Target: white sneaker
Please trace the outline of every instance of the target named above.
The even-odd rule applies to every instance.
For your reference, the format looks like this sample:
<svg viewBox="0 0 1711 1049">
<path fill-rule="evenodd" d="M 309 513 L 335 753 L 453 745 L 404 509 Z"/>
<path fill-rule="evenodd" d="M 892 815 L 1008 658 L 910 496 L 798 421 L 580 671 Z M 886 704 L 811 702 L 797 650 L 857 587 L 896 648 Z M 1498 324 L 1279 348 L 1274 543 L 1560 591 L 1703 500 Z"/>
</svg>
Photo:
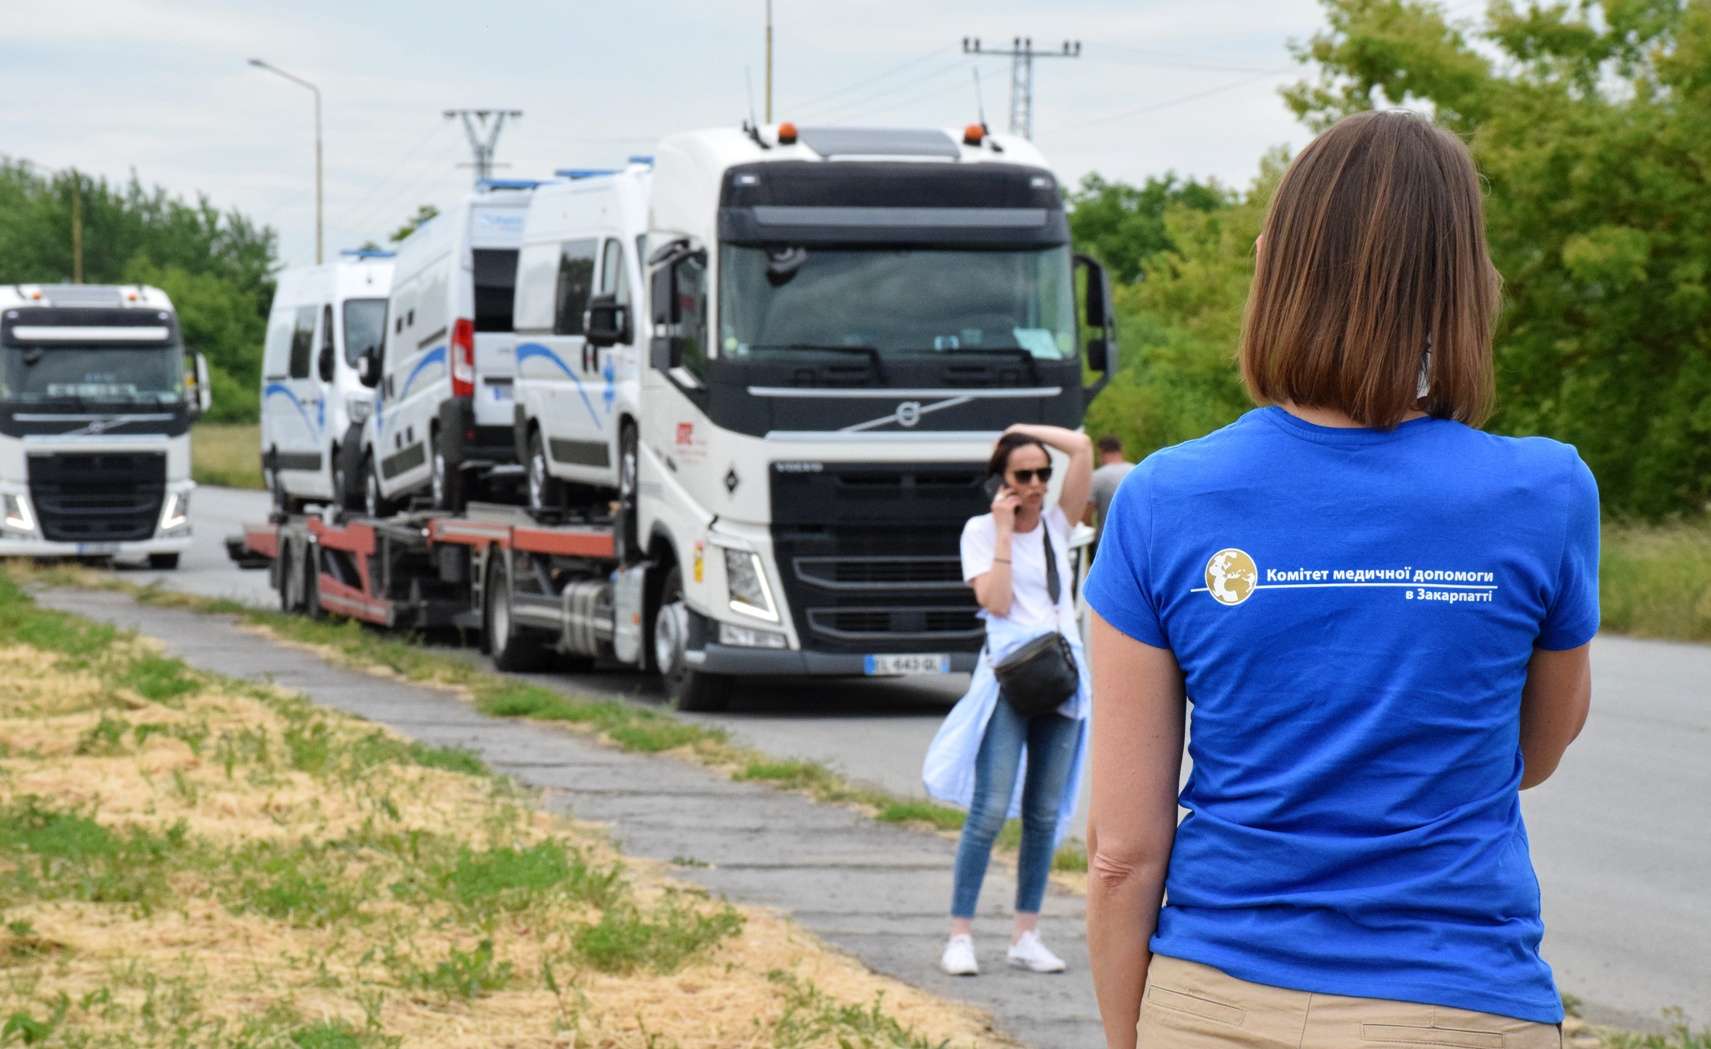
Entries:
<svg viewBox="0 0 1711 1049">
<path fill-rule="evenodd" d="M 1035 930 L 1026 931 L 1007 951 L 1007 960 L 1011 966 L 1037 973 L 1060 973 L 1066 970 L 1066 963 L 1046 947 Z"/>
<path fill-rule="evenodd" d="M 963 934 L 950 937 L 941 956 L 940 967 L 946 973 L 955 976 L 971 976 L 978 975 L 979 970 L 971 935 Z"/>
</svg>

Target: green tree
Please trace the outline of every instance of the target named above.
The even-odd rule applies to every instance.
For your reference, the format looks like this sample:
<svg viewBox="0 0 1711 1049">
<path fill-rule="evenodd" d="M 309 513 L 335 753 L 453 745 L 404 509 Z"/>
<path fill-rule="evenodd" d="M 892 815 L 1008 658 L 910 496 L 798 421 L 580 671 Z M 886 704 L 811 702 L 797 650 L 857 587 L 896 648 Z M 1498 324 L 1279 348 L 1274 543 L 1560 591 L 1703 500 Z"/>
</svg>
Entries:
<svg viewBox="0 0 1711 1049">
<path fill-rule="evenodd" d="M 255 418 L 263 333 L 273 289 L 272 272 L 277 265 L 275 232 L 235 212 L 221 212 L 204 196 L 191 203 L 142 184 L 135 175 L 122 186 L 74 172 L 44 173 L 23 163 L 0 159 L 0 283 L 70 281 L 73 275 L 72 200 L 75 189 L 82 215 L 83 279 L 89 283 L 146 283 L 158 285 L 174 300 L 188 347 L 205 352 L 211 365 L 217 418 L 251 419 Z"/>
<path fill-rule="evenodd" d="M 394 243 L 401 242 L 413 233 L 417 228 L 436 217 L 439 213 L 439 209 L 434 204 L 420 204 L 413 215 L 391 235 L 390 240 Z"/>
<path fill-rule="evenodd" d="M 1420 107 L 1468 139 L 1487 182 L 1488 227 L 1494 259 L 1507 284 L 1498 337 L 1499 410 L 1493 429 L 1550 435 L 1575 443 L 1598 477 L 1607 509 L 1654 517 L 1700 508 L 1711 498 L 1711 140 L 1711 0 L 1559 0 L 1522 6 L 1495 0 L 1477 22 L 1449 22 L 1439 6 L 1410 0 L 1325 0 L 1329 29 L 1298 48 L 1299 57 L 1318 66 L 1318 76 L 1285 92 L 1294 111 L 1317 127 L 1351 112 L 1381 106 Z"/>
<path fill-rule="evenodd" d="M 1174 173 L 1149 178 L 1140 187 L 1122 182 L 1109 182 L 1091 172 L 1069 196 L 1071 232 L 1077 249 L 1092 254 L 1108 267 L 1114 280 L 1127 282 L 1141 279 L 1144 259 L 1175 247 L 1166 228 L 1165 215 L 1169 208 L 1213 211 L 1229 205 L 1234 195 L 1213 181 L 1182 180 Z"/>
</svg>

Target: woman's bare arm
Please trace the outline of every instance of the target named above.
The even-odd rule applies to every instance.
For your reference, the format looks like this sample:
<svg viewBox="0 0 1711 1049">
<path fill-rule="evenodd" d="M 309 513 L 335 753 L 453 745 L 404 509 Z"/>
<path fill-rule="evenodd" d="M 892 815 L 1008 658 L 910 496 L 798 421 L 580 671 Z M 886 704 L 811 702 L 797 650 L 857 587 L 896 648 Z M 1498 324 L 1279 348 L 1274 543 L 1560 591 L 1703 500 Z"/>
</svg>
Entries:
<svg viewBox="0 0 1711 1049">
<path fill-rule="evenodd" d="M 1524 762 L 1524 772 L 1520 787 L 1527 789 L 1542 783 L 1554 773 L 1564 753 L 1583 728 L 1590 709 L 1591 687 L 1589 644 L 1572 649 L 1559 651 L 1535 649 L 1529 663 L 1521 700 L 1520 741 Z"/>
<path fill-rule="evenodd" d="M 1110 1049 L 1133 1049 L 1137 1022 L 1150 956 L 1147 945 L 1155 929 L 1177 822 L 1177 803 L 1186 715 L 1182 675 L 1172 652 L 1131 639 L 1094 614 L 1091 663 L 1093 676 L 1092 793 L 1087 841 L 1091 862 L 1086 915 L 1093 981 Z"/>
</svg>

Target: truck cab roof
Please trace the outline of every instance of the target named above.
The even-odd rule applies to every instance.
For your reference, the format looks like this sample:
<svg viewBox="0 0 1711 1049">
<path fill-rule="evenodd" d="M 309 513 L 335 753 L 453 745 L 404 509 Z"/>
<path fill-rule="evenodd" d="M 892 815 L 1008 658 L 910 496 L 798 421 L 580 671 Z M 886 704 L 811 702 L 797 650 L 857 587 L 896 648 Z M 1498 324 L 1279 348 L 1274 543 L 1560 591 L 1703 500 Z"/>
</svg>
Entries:
<svg viewBox="0 0 1711 1049">
<path fill-rule="evenodd" d="M 0 285 L 0 310 L 21 307 L 61 308 L 131 308 L 149 310 L 172 310 L 173 306 L 168 296 L 158 288 L 141 285 L 43 284 Z"/>
</svg>

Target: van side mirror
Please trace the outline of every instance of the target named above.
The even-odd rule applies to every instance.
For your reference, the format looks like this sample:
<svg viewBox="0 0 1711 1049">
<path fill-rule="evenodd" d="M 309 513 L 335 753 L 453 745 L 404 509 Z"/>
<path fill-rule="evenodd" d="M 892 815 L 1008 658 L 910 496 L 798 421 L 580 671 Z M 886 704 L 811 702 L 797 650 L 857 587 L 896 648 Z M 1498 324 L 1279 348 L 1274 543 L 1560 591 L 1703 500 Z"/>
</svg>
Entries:
<svg viewBox="0 0 1711 1049">
<path fill-rule="evenodd" d="M 196 352 L 194 356 L 195 388 L 191 408 L 194 414 L 201 415 L 209 411 L 212 405 L 212 394 L 207 361 L 203 353 Z"/>
<path fill-rule="evenodd" d="M 359 382 L 364 386 L 371 389 L 378 387 L 381 376 L 379 353 L 375 347 L 371 346 L 362 351 L 359 356 L 357 369 Z"/>
<path fill-rule="evenodd" d="M 584 320 L 584 331 L 587 344 L 594 347 L 608 347 L 619 344 L 628 344 L 634 341 L 629 306 L 617 302 L 614 295 L 601 295 L 590 299 Z"/>
<path fill-rule="evenodd" d="M 321 346 L 317 359 L 317 374 L 320 381 L 324 383 L 332 382 L 334 375 L 334 351 L 331 343 Z"/>
</svg>

